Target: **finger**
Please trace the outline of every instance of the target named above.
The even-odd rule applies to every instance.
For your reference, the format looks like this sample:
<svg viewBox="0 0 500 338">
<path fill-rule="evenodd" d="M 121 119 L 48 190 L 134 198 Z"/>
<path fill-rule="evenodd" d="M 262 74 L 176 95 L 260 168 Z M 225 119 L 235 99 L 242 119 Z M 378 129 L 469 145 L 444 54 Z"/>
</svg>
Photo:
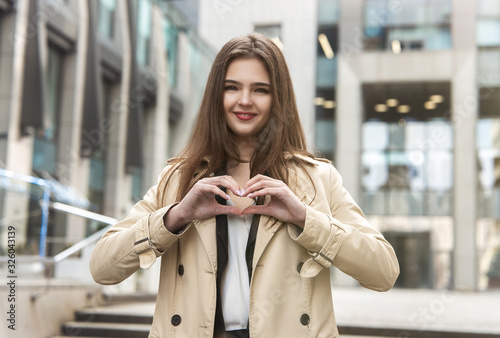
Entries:
<svg viewBox="0 0 500 338">
<path fill-rule="evenodd" d="M 232 191 L 234 195 L 238 195 L 239 197 L 239 187 L 236 181 L 231 177 L 226 175 L 226 176 L 211 177 L 203 179 L 204 183 L 209 184 L 215 185 L 219 187 L 222 187 L 230 189 Z"/>
<path fill-rule="evenodd" d="M 266 205 L 253 205 L 244 209 L 242 212 L 243 215 L 256 214 L 272 216 L 271 209 Z"/>
<path fill-rule="evenodd" d="M 251 193 L 265 188 L 270 188 L 272 187 L 277 188 L 281 187 L 286 186 L 283 182 L 279 181 L 275 181 L 261 180 L 248 187 L 244 190 L 244 194 L 242 194 L 242 197 L 250 197 L 252 196 L 247 196 Z"/>
<path fill-rule="evenodd" d="M 228 206 L 220 205 L 220 206 L 216 208 L 216 215 L 227 214 L 238 215 L 238 216 L 242 215 L 242 211 L 236 207 L 232 206 Z"/>
<path fill-rule="evenodd" d="M 275 196 L 279 197 L 283 191 L 283 189 L 281 188 L 265 188 L 251 193 L 246 196 L 246 197 L 253 198 L 261 196 L 267 196 L 265 195 Z"/>
<path fill-rule="evenodd" d="M 223 177 L 233 184 L 234 185 L 239 188 L 239 185 L 233 177 L 229 175 L 224 175 L 226 176 L 221 176 Z"/>
<path fill-rule="evenodd" d="M 224 178 L 224 180 L 229 184 L 225 186 L 228 188 L 229 188 L 234 195 L 239 196 L 241 195 L 241 190 L 242 190 L 239 185 L 235 180 L 233 177 L 227 175 L 227 176 L 222 177 Z"/>
<path fill-rule="evenodd" d="M 267 176 L 261 174 L 259 174 L 255 176 L 248 181 L 247 182 L 244 187 L 245 190 L 253 184 L 255 183 L 263 180 L 270 181 L 275 180 Z"/>
<path fill-rule="evenodd" d="M 218 187 L 214 185 L 202 183 L 201 185 L 202 193 L 212 192 L 212 193 L 221 197 L 226 200 L 230 199 L 228 195 Z"/>
</svg>

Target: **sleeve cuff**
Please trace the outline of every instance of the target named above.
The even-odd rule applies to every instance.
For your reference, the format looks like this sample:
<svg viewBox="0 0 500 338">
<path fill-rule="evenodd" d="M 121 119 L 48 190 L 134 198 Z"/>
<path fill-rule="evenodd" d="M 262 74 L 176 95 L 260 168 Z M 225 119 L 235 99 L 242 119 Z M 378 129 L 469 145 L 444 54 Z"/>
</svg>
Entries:
<svg viewBox="0 0 500 338">
<path fill-rule="evenodd" d="M 296 226 L 289 226 L 288 228 L 291 238 L 296 241 L 310 251 L 315 252 L 319 252 L 330 235 L 331 226 L 330 221 L 327 215 L 314 209 L 310 206 L 306 206 L 306 216 L 304 228 L 302 229 Z"/>
<path fill-rule="evenodd" d="M 185 227 L 181 232 L 175 234 L 168 231 L 164 225 L 163 218 L 166 213 L 177 204 L 172 204 L 156 211 L 144 217 L 138 225 L 135 231 L 135 237 L 134 248 L 135 252 L 139 257 L 140 263 L 140 267 L 144 269 L 149 269 L 153 264 L 158 256 L 162 255 L 187 229 L 189 226 Z"/>
<path fill-rule="evenodd" d="M 328 268 L 333 264 L 334 258 L 339 250 L 346 235 L 347 231 L 346 227 L 340 222 L 327 214 L 318 211 L 307 205 L 306 212 L 306 219 L 303 231 L 300 233 L 296 226 L 288 225 L 288 231 L 292 239 L 296 241 L 308 250 L 308 252 L 312 257 L 304 262 L 300 273 L 302 277 L 310 278 L 315 276 L 323 269 Z"/>
</svg>

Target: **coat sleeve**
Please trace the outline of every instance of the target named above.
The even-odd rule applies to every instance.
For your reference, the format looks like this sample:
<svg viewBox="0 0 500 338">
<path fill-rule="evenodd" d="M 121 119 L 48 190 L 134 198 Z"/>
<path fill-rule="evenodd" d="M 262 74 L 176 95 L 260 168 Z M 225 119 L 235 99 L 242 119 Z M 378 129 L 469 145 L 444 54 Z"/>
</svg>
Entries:
<svg viewBox="0 0 500 338">
<path fill-rule="evenodd" d="M 110 228 L 97 243 L 92 253 L 90 261 L 90 269 L 92 276 L 97 283 L 105 285 L 117 284 L 124 280 L 140 268 L 148 269 L 155 261 L 157 257 L 165 253 L 168 249 L 187 228 L 177 235 L 168 231 L 164 225 L 163 217 L 175 203 L 158 209 L 156 199 L 157 186 L 151 187 L 141 201 L 134 205 L 127 217 Z"/>
<path fill-rule="evenodd" d="M 306 207 L 306 217 L 304 229 L 300 232 L 289 227 L 289 232 L 292 238 L 306 248 L 312 257 L 305 262 L 301 270 L 301 276 L 306 277 L 315 277 L 323 268 L 328 268 L 332 265 L 354 278 L 364 287 L 378 291 L 387 291 L 393 286 L 399 274 L 399 264 L 392 246 L 385 239 L 381 233 L 376 230 L 369 224 L 360 208 L 343 186 L 341 176 L 333 166 L 329 165 L 330 169 L 329 188 L 329 204 L 331 215 L 317 210 L 309 206 Z"/>
</svg>

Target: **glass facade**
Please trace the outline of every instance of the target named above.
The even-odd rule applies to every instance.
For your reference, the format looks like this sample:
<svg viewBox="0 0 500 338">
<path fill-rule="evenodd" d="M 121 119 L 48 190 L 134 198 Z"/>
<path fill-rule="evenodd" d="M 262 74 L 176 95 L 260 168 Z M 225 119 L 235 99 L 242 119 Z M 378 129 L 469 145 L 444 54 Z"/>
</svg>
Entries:
<svg viewBox="0 0 500 338">
<path fill-rule="evenodd" d="M 98 5 L 98 31 L 104 36 L 112 40 L 114 33 L 115 14 L 116 8 L 116 0 L 99 0 Z"/>
<path fill-rule="evenodd" d="M 479 0 L 477 4 L 477 22 L 476 39 L 478 47 L 478 82 L 479 114 L 476 129 L 476 138 L 478 170 L 478 199 L 477 203 L 478 215 L 476 230 L 479 273 L 478 289 L 500 288 L 500 64 L 497 60 L 500 60 L 500 2 L 493 0 Z"/>
<path fill-rule="evenodd" d="M 451 48 L 451 0 L 420 0 L 404 1 L 382 0 L 365 0 L 365 27 L 364 31 L 365 39 L 364 43 L 367 50 L 391 50 L 397 54 L 405 50 L 434 50 Z"/>
<path fill-rule="evenodd" d="M 104 198 L 106 174 L 106 165 L 109 142 L 109 132 L 106 130 L 102 131 L 102 144 L 96 150 L 92 152 L 90 159 L 89 184 L 88 189 L 88 198 L 92 206 L 91 207 L 94 212 L 100 213 L 104 213 Z M 102 101 L 103 121 L 100 121 L 100 125 L 108 126 L 110 121 L 111 99 L 111 91 L 113 84 L 102 76 L 101 81 L 101 92 Z"/>
<path fill-rule="evenodd" d="M 364 119 L 362 130 L 362 149 L 361 204 L 363 210 L 374 224 L 379 224 L 385 235 L 394 246 L 398 256 L 402 258 L 400 262 L 402 273 L 397 285 L 403 287 L 449 287 L 450 279 L 453 227 L 452 217 L 453 213 L 453 128 L 450 118 L 450 83 L 401 83 L 369 84 L 363 85 Z"/>
<path fill-rule="evenodd" d="M 46 95 L 47 103 L 43 118 L 43 127 L 37 130 L 34 143 L 33 162 L 32 166 L 34 170 L 49 172 L 52 176 L 56 176 L 56 170 L 55 166 L 57 154 L 57 147 L 59 120 L 59 110 L 61 90 L 60 86 L 61 78 L 61 68 L 63 56 L 61 51 L 54 47 L 49 46 L 48 59 L 48 67 L 46 83 Z"/>
<path fill-rule="evenodd" d="M 149 54 L 151 41 L 152 19 L 152 7 L 150 0 L 141 0 L 137 2 L 137 24 L 136 57 L 139 64 L 144 66 L 149 64 Z"/>
<path fill-rule="evenodd" d="M 177 27 L 171 23 L 168 17 L 164 15 L 163 22 L 163 27 L 164 31 L 165 43 L 168 65 L 168 83 L 171 88 L 175 88 L 177 84 L 178 50 L 178 36 L 179 32 Z"/>
<path fill-rule="evenodd" d="M 321 0 L 318 4 L 318 22 L 316 55 L 317 53 L 316 76 L 316 90 L 314 102 L 315 108 L 315 139 L 316 149 L 320 156 L 333 160 L 335 156 L 336 140 L 336 126 L 335 122 L 336 102 L 337 69 L 338 33 L 339 7 L 338 0 Z"/>
<path fill-rule="evenodd" d="M 63 68 L 63 61 L 64 57 L 63 52 L 51 44 L 48 44 L 48 66 L 45 79 L 45 97 L 46 101 L 43 119 L 43 127 L 37 129 L 34 140 L 32 170 L 40 176 L 46 178 L 57 177 L 58 175 L 56 164 L 58 160 L 58 149 L 60 124 L 61 84 Z M 40 215 L 41 211 L 40 206 L 40 202 L 42 193 L 40 187 L 35 186 L 31 186 L 29 206 L 30 214 L 28 221 L 25 254 L 38 254 L 41 229 Z M 51 256 L 61 251 L 66 246 L 65 242 L 66 226 L 66 215 L 50 212 L 47 229 L 47 255 Z"/>
<path fill-rule="evenodd" d="M 283 51 L 284 47 L 282 40 L 281 31 L 281 25 L 258 25 L 254 27 L 254 31 L 258 33 L 262 34 L 268 37 Z"/>
<path fill-rule="evenodd" d="M 144 168 L 143 166 L 131 165 L 127 165 L 127 171 L 131 176 L 131 200 L 135 203 L 139 201 L 143 198 L 145 192 L 144 189 L 144 179 L 143 181 Z M 145 139 L 144 141 L 145 129 L 145 120 L 146 114 L 150 114 L 149 113 L 148 107 L 144 100 L 138 103 L 141 107 L 138 121 L 134 121 L 138 124 L 134 127 L 138 129 L 139 140 L 135 140 L 140 144 L 136 145 L 142 149 L 141 153 L 144 151 Z"/>
</svg>

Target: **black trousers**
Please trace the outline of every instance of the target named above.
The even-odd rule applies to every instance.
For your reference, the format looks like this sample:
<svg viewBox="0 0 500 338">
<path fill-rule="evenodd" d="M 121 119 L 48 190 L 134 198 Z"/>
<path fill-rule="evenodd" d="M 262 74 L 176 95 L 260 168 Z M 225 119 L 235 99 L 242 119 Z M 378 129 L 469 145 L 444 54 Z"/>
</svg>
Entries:
<svg viewBox="0 0 500 338">
<path fill-rule="evenodd" d="M 225 336 L 225 338 L 249 338 L 249 333 L 248 329 L 241 329 L 243 330 L 226 331 Z"/>
</svg>

